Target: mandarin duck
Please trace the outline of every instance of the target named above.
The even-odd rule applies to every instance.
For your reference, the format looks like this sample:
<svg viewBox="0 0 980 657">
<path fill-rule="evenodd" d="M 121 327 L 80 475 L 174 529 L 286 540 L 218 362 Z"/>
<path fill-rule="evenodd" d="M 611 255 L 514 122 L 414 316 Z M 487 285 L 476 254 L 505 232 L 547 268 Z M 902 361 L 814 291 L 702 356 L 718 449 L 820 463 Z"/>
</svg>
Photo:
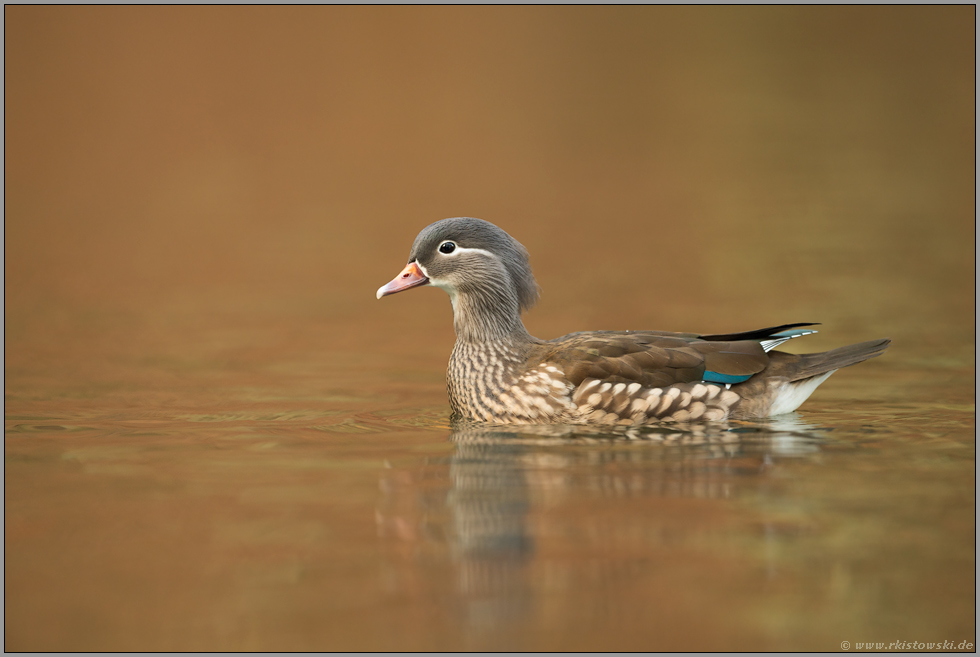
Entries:
<svg viewBox="0 0 980 657">
<path fill-rule="evenodd" d="M 520 314 L 534 305 L 539 293 L 525 248 L 502 229 L 481 219 L 462 217 L 436 221 L 418 233 L 403 271 L 376 292 L 378 298 L 427 284 L 446 290 L 452 302 L 456 340 L 447 371 L 449 400 L 455 417 L 499 424 L 606 424 L 641 425 L 665 422 L 763 418 L 795 411 L 835 370 L 881 355 L 891 340 L 874 340 L 819 353 L 796 355 L 772 350 L 788 340 L 814 333 L 811 323 L 790 324 L 740 333 L 708 335 L 657 331 L 584 331 L 549 340 L 534 338 L 524 327 Z"/>
</svg>

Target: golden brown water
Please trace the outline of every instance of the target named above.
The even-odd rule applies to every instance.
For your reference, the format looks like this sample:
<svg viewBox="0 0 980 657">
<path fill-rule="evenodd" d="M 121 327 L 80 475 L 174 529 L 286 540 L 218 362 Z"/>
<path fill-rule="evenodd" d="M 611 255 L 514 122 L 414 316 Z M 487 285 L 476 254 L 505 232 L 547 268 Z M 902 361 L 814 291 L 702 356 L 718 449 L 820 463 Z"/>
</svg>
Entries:
<svg viewBox="0 0 980 657">
<path fill-rule="evenodd" d="M 5 650 L 836 650 L 848 642 L 975 641 L 975 132 L 974 7 L 900 8 L 5 8 Z M 786 347 L 811 352 L 886 335 L 895 341 L 884 357 L 834 374 L 797 413 L 768 421 L 653 432 L 640 442 L 609 434 L 452 431 L 443 377 L 453 338 L 449 303 L 440 291 L 424 288 L 376 302 L 373 292 L 402 268 L 414 234 L 431 220 L 476 215 L 504 227 L 528 247 L 544 296 L 525 324 L 544 339 L 577 330 L 640 328 L 726 332 L 796 321 L 822 321 L 821 333 Z"/>
</svg>

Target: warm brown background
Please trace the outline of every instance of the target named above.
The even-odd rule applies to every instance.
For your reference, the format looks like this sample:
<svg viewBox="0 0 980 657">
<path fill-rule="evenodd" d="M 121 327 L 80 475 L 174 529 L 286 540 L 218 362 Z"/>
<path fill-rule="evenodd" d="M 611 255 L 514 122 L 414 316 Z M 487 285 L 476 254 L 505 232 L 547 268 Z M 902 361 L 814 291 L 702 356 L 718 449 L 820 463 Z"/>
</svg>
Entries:
<svg viewBox="0 0 980 657">
<path fill-rule="evenodd" d="M 5 648 L 9 650 L 697 650 L 837 650 L 842 639 L 965 639 L 975 636 L 975 7 L 5 7 Z M 439 290 L 423 289 L 376 301 L 375 290 L 401 270 L 416 232 L 432 221 L 462 214 L 497 222 L 527 246 L 544 295 L 525 323 L 540 338 L 586 329 L 743 330 L 796 321 L 822 321 L 821 334 L 786 345 L 806 352 L 889 335 L 895 342 L 885 356 L 837 374 L 810 399 L 790 433 L 739 434 L 721 447 L 576 442 L 473 449 L 448 432 L 444 371 L 453 339 L 449 303 Z"/>
<path fill-rule="evenodd" d="M 218 306 L 248 315 L 294 308 L 362 322 L 364 330 L 410 306 L 394 300 L 381 309 L 372 292 L 399 270 L 418 229 L 445 216 L 473 215 L 498 223 L 527 244 L 544 290 L 539 320 L 527 320 L 542 334 L 603 327 L 727 330 L 791 321 L 844 322 L 911 341 L 927 339 L 923 329 L 972 333 L 974 230 L 974 28 L 972 7 L 786 8 L 127 8 L 7 7 L 5 11 L 5 286 L 8 329 L 26 309 L 58 307 L 73 315 L 99 309 L 208 313 Z M 448 332 L 446 301 L 427 291 L 412 298 L 413 316 L 439 313 L 437 326 Z"/>
</svg>

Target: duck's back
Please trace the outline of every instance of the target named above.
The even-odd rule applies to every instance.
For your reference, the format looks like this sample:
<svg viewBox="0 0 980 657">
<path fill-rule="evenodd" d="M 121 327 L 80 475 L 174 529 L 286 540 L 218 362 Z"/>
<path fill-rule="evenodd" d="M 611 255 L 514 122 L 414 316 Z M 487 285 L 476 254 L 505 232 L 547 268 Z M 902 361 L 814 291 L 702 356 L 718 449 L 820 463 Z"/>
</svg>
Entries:
<svg viewBox="0 0 980 657">
<path fill-rule="evenodd" d="M 612 383 L 638 383 L 647 388 L 692 382 L 739 383 L 764 369 L 770 360 L 759 341 L 752 340 L 732 341 L 708 341 L 696 334 L 653 331 L 600 331 L 571 334 L 536 346 L 533 357 L 559 367 L 570 382 L 577 386 L 589 379 Z M 528 366 L 537 364 L 529 358 Z"/>
</svg>

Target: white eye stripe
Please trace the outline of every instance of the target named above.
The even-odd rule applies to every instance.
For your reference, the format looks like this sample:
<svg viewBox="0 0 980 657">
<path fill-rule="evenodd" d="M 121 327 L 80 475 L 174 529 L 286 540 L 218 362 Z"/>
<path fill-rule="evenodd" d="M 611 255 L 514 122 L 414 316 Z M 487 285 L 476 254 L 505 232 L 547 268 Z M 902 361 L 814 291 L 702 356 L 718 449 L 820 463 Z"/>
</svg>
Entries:
<svg viewBox="0 0 980 657">
<path fill-rule="evenodd" d="M 497 258 L 493 253 L 483 249 L 462 247 L 457 244 L 454 251 L 448 254 L 440 252 L 440 255 L 447 257 L 452 257 L 461 253 L 479 253 L 487 256 Z"/>
<path fill-rule="evenodd" d="M 451 298 L 455 298 L 455 289 L 452 283 L 446 280 L 430 275 L 425 266 L 416 260 L 416 264 L 432 286 L 443 289 L 449 293 Z M 442 257 L 452 257 L 460 253 L 478 253 L 499 260 L 498 256 L 489 251 L 482 249 L 461 247 L 456 243 L 451 240 L 447 240 L 439 244 L 441 245 L 447 242 L 452 242 L 456 247 L 452 253 L 446 254 L 436 250 L 437 254 Z"/>
</svg>

